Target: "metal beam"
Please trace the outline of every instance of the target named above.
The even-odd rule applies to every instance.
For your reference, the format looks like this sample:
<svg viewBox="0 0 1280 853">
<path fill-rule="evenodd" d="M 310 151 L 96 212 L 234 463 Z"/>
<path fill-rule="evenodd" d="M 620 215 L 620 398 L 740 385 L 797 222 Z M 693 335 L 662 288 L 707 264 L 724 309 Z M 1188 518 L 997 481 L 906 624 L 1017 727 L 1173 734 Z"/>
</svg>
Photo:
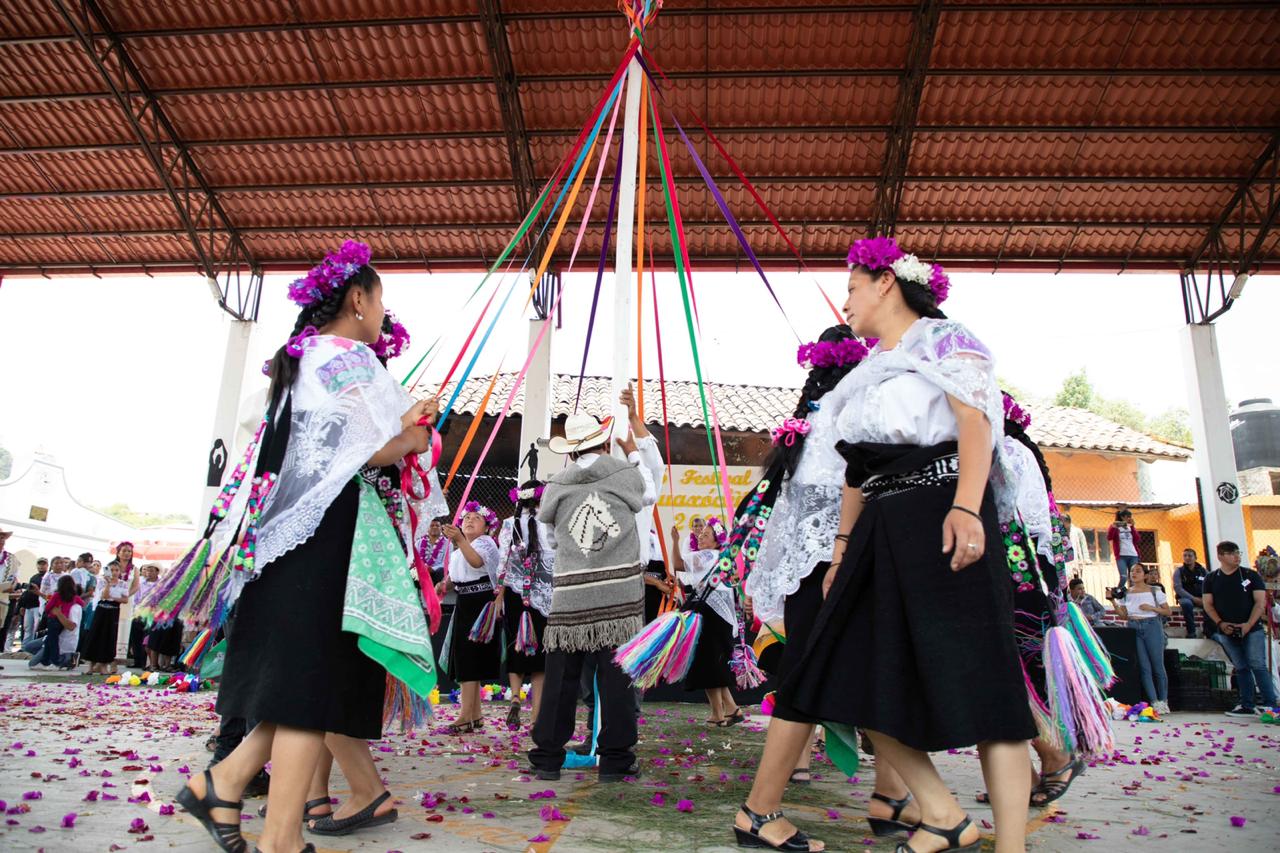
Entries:
<svg viewBox="0 0 1280 853">
<path fill-rule="evenodd" d="M 482 19 L 492 75 L 490 81 L 495 87 L 502 119 L 512 177 L 512 182 L 520 212 L 531 211 L 541 189 L 536 172 L 518 89 L 518 82 L 507 32 L 507 26 L 500 0 L 475 0 Z M 545 233 L 534 226 L 526 235 L 528 250 L 536 258 L 541 258 L 546 248 Z"/>
<path fill-rule="evenodd" d="M 877 182 L 868 236 L 893 236 L 903 191 L 903 182 L 909 163 L 912 144 L 929 61 L 942 8 L 941 0 L 920 0 L 913 17 L 911 41 L 908 48 L 906 74 L 900 82 L 892 127 L 887 137 L 882 160 L 880 177 Z"/>
<path fill-rule="evenodd" d="M 262 273 L 154 95 L 148 89 L 144 79 L 96 0 L 54 0 L 58 9 L 115 98 L 172 203 L 185 237 L 190 241 L 202 273 L 219 288 L 219 306 L 240 320 L 256 320 Z"/>
<path fill-rule="evenodd" d="M 1119 126 L 1033 125 L 1011 126 L 975 125 L 917 125 L 914 133 L 961 134 L 993 134 L 1134 135 L 1172 134 L 1215 136 L 1269 135 L 1274 129 L 1266 125 L 1146 126 Z M 505 133 L 500 130 L 331 135 L 287 135 L 268 137 L 219 138 L 187 141 L 186 148 L 196 150 L 228 146 L 268 146 L 307 144 L 375 143 L 417 141 L 505 140 Z M 717 125 L 710 127 L 716 135 L 748 134 L 758 137 L 779 134 L 869 134 L 887 133 L 893 128 L 889 125 L 846 125 L 784 125 L 768 127 L 740 125 Z M 86 153 L 135 150 L 138 144 L 130 142 L 0 147 L 0 155 Z M 528 129 L 530 139 L 574 138 L 579 128 Z M 700 131 L 690 130 L 690 138 L 700 136 Z"/>
<path fill-rule="evenodd" d="M 1256 160 L 1248 176 L 1239 185 L 1219 217 L 1209 228 L 1204 239 L 1190 256 L 1180 275 L 1185 318 L 1188 324 L 1208 324 L 1229 310 L 1248 276 L 1257 272 L 1264 257 L 1263 248 L 1280 214 L 1280 127 Z"/>
</svg>

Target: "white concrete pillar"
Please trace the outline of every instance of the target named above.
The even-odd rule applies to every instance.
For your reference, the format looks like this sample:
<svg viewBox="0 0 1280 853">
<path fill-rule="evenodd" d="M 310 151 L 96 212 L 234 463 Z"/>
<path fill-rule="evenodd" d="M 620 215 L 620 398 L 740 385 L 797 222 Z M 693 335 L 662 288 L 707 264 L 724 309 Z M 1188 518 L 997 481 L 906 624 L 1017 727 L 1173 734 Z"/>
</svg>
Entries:
<svg viewBox="0 0 1280 853">
<path fill-rule="evenodd" d="M 198 508 L 192 515 L 198 527 L 202 526 L 227 474 L 239 461 L 235 456 L 236 432 L 250 338 L 256 323 L 228 319 L 227 337 L 223 357 L 223 365 L 211 436 L 208 447 L 208 475 L 201 489 Z"/>
<path fill-rule="evenodd" d="M 1220 354 L 1216 341 L 1216 330 L 1212 324 L 1189 324 L 1186 328 L 1184 354 L 1186 359 L 1191 422 L 1196 470 L 1201 482 L 1205 516 L 1204 520 L 1211 550 L 1222 540 L 1235 541 L 1246 554 L 1248 549 L 1232 440 L 1229 425 L 1229 411 L 1222 380 Z M 1205 558 L 1213 560 L 1211 551 Z"/>
<path fill-rule="evenodd" d="M 639 126 L 643 72 L 637 60 L 632 58 L 627 78 L 618 204 L 614 285 L 614 302 L 613 363 L 610 404 L 617 422 L 614 436 L 626 436 L 627 411 L 616 401 L 635 373 L 635 345 L 637 332 L 633 315 L 633 251 L 639 144 Z"/>
<path fill-rule="evenodd" d="M 518 481 L 522 483 L 528 474 L 521 464 L 531 444 L 538 446 L 538 470 L 540 479 L 545 480 L 561 467 L 560 458 L 538 442 L 549 438 L 552 416 L 552 390 L 551 355 L 555 321 L 553 317 L 547 327 L 542 343 L 530 364 L 524 383 L 524 402 L 517 459 L 520 468 L 517 474 Z M 531 351 L 542 331 L 543 321 L 535 318 L 529 321 L 528 347 Z"/>
</svg>

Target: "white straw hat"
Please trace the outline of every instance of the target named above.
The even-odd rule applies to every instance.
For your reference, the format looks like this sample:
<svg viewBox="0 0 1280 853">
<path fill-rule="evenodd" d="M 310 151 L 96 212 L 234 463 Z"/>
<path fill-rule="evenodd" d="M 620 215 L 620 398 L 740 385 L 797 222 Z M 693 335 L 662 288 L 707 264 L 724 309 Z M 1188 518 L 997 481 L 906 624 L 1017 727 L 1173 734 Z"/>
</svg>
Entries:
<svg viewBox="0 0 1280 853">
<path fill-rule="evenodd" d="M 548 449 L 557 454 L 569 454 L 594 448 L 608 441 L 613 423 L 613 417 L 606 418 L 602 423 L 589 414 L 572 414 L 566 420 L 564 437 L 552 437 L 548 443 Z"/>
</svg>

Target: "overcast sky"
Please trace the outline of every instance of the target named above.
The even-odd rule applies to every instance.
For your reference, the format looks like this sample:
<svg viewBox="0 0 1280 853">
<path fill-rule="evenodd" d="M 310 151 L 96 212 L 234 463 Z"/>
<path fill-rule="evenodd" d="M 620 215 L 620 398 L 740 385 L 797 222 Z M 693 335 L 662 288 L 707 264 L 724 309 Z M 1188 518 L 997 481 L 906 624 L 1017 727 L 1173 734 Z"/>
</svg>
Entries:
<svg viewBox="0 0 1280 853">
<path fill-rule="evenodd" d="M 0 443 L 16 454 L 15 474 L 21 473 L 34 450 L 48 452 L 67 468 L 72 494 L 90 505 L 122 501 L 139 510 L 194 512 L 203 477 L 227 324 L 203 280 L 193 277 L 54 279 L 6 278 L 0 288 L 0 363 L 3 367 Z M 1176 275 L 1063 275 L 1003 273 L 956 274 L 947 313 L 968 324 L 996 352 L 999 376 L 1032 394 L 1051 397 L 1068 374 L 1084 366 L 1101 394 L 1129 399 L 1150 414 L 1187 403 L 1183 315 Z M 804 374 L 794 361 L 797 340 L 755 274 L 701 274 L 694 279 L 702 320 L 704 377 L 727 383 L 800 385 Z M 1280 277 L 1258 277 L 1218 326 L 1228 400 L 1265 396 L 1280 399 L 1280 374 L 1275 367 L 1276 318 L 1280 316 Z M 446 332 L 433 374 L 441 375 L 475 320 L 480 302 L 460 310 L 478 275 L 386 275 L 384 300 L 413 333 L 414 348 L 391 366 L 399 379 L 436 335 Z M 843 301 L 844 276 L 836 273 L 817 276 L 778 273 L 770 278 L 788 315 L 804 340 L 812 340 L 833 318 L 815 288 L 820 284 L 838 305 Z M 283 293 L 287 278 L 268 278 L 247 372 L 245 395 L 266 382 L 257 369 L 289 332 L 296 312 Z M 563 325 L 554 342 L 554 370 L 578 372 L 594 282 L 594 273 L 567 275 Z M 675 276 L 658 275 L 664 361 L 668 378 L 694 378 Z M 519 368 L 527 351 L 527 321 L 516 313 L 525 291 L 521 286 L 477 365 L 476 375 Z M 608 275 L 587 373 L 609 374 L 611 365 L 612 297 Z M 657 376 L 651 305 L 646 304 L 646 375 Z"/>
</svg>

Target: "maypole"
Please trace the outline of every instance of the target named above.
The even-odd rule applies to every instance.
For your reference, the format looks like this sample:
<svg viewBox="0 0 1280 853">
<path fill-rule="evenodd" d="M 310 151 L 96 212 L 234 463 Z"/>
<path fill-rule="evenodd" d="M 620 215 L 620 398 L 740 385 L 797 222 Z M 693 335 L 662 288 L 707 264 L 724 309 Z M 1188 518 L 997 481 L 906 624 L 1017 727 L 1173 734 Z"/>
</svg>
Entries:
<svg viewBox="0 0 1280 853">
<path fill-rule="evenodd" d="M 634 373 L 635 342 L 638 331 L 634 325 L 631 282 L 638 157 L 644 73 L 638 58 L 643 47 L 630 60 L 627 74 L 619 190 L 614 284 L 614 305 L 613 362 L 610 400 L 621 432 L 615 431 L 615 435 L 624 435 L 627 413 L 617 401 Z M 638 30 L 648 3 L 636 3 L 635 13 L 628 15 L 632 27 Z M 640 38 L 641 32 L 632 34 Z"/>
</svg>

